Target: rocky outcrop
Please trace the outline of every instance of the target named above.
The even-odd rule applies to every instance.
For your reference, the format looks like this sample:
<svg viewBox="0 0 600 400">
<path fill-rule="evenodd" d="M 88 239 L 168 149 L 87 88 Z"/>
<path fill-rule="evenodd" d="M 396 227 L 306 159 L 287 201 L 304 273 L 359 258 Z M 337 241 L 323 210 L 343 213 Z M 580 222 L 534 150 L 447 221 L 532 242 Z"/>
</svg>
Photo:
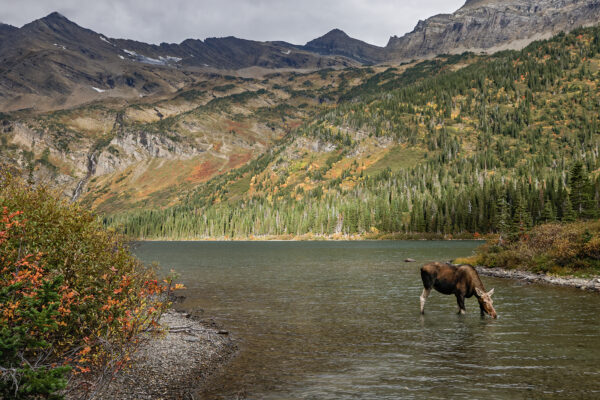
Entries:
<svg viewBox="0 0 600 400">
<path fill-rule="evenodd" d="M 106 149 L 99 153 L 95 169 L 95 173 L 99 175 L 103 175 L 122 170 L 128 166 L 139 162 L 155 158 L 174 159 L 188 159 L 202 154 L 206 151 L 195 144 L 173 138 L 169 138 L 163 135 L 141 131 L 136 132 L 126 132 L 112 139 Z"/>
<path fill-rule="evenodd" d="M 535 40 L 549 37 L 561 31 L 569 31 L 582 26 L 597 24 L 600 20 L 600 0 L 510 0 L 506 1 L 492 0 L 469 0 L 462 8 L 452 14 L 441 14 L 419 22 L 413 31 L 401 37 L 391 37 L 386 48 L 389 60 L 401 61 L 449 53 L 461 53 L 465 51 L 493 51 L 512 48 L 518 49 Z"/>
</svg>

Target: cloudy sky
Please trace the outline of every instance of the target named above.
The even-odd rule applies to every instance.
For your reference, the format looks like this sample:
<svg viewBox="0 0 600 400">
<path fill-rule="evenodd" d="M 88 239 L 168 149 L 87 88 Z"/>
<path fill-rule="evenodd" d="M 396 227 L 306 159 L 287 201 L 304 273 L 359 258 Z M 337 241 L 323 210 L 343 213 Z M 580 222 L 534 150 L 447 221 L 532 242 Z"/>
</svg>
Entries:
<svg viewBox="0 0 600 400">
<path fill-rule="evenodd" d="M 385 45 L 391 35 L 401 35 L 413 29 L 419 19 L 424 19 L 435 14 L 456 11 L 466 0 L 0 0 L 0 21 L 19 27 L 54 11 L 59 12 L 80 25 L 111 37 L 134 39 L 150 43 L 179 42 L 187 38 L 199 38 L 229 36 L 258 40 L 283 40 L 297 44 L 302 44 L 325 33 L 334 28 L 340 28 L 350 35 L 373 44 Z"/>
</svg>

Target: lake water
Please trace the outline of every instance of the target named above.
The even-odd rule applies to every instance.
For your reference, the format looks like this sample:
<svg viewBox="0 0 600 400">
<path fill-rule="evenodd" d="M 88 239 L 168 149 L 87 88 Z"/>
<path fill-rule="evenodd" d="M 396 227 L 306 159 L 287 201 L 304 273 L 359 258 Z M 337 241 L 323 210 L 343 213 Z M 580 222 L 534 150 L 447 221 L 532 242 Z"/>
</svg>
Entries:
<svg viewBox="0 0 600 400">
<path fill-rule="evenodd" d="M 198 398 L 247 399 L 441 399 L 600 398 L 600 295 L 575 289 L 526 284 L 514 281 L 482 277 L 486 289 L 495 288 L 494 300 L 499 319 L 481 318 L 475 298 L 466 300 L 467 315 L 458 316 L 455 297 L 433 292 L 427 301 L 425 317 L 419 314 L 419 296 L 422 290 L 419 268 L 425 262 L 470 255 L 478 243 L 469 241 L 381 241 L 353 242 L 150 242 L 137 244 L 134 251 L 143 262 L 159 261 L 163 268 L 176 270 L 187 287 L 184 309 L 204 311 L 204 317 L 213 317 L 234 336 L 240 347 L 239 353 L 210 391 L 198 394 Z M 402 262 L 407 256 L 416 259 L 417 263 Z"/>
</svg>

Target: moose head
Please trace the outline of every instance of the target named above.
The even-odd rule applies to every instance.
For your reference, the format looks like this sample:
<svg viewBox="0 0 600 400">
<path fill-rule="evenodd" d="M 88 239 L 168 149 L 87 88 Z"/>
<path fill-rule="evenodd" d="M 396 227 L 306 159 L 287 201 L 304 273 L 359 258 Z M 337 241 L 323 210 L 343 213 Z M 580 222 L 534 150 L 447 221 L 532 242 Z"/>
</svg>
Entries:
<svg viewBox="0 0 600 400">
<path fill-rule="evenodd" d="M 487 313 L 493 318 L 497 318 L 497 314 L 493 306 L 493 301 L 491 297 L 494 293 L 494 289 L 492 289 L 486 293 L 485 291 L 475 287 L 476 296 L 479 302 L 481 310 Z"/>
</svg>

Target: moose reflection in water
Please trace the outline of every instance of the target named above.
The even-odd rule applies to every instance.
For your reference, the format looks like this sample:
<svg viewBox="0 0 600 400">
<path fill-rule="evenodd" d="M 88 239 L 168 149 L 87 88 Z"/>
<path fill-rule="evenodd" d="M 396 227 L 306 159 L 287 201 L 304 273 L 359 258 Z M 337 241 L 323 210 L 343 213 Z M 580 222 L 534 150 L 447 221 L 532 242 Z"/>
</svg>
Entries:
<svg viewBox="0 0 600 400">
<path fill-rule="evenodd" d="M 474 294 L 479 303 L 481 313 L 482 317 L 486 313 L 492 317 L 497 319 L 497 314 L 493 306 L 492 296 L 494 288 L 487 293 L 475 268 L 470 265 L 465 264 L 456 266 L 454 265 L 435 262 L 424 265 L 421 269 L 421 275 L 424 287 L 420 300 L 421 313 L 424 314 L 424 308 L 426 300 L 433 288 L 439 292 L 448 295 L 454 294 L 456 296 L 459 309 L 458 313 L 463 315 L 466 311 L 464 303 L 465 298 L 471 298 Z"/>
</svg>

